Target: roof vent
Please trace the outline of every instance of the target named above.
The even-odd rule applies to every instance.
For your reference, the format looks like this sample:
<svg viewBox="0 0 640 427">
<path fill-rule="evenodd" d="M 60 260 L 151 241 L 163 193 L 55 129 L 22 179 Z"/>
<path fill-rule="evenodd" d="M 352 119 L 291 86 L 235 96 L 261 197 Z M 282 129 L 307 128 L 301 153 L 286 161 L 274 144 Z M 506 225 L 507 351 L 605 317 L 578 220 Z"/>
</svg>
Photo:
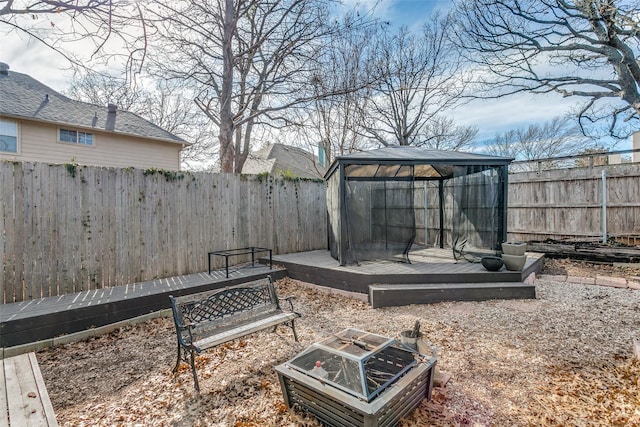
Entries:
<svg viewBox="0 0 640 427">
<path fill-rule="evenodd" d="M 108 113 L 115 114 L 116 114 L 117 108 L 116 104 L 110 103 L 108 105 Z"/>
<path fill-rule="evenodd" d="M 1 62 L 0 63 L 0 74 L 3 75 L 8 75 L 9 65 L 5 63 Z"/>
</svg>

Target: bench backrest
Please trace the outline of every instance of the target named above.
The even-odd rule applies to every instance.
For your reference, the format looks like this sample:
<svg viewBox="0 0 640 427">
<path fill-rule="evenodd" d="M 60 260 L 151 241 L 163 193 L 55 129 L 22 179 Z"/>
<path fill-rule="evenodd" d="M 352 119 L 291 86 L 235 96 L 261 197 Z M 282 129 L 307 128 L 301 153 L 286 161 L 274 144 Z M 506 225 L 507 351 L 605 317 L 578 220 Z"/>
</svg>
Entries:
<svg viewBox="0 0 640 427">
<path fill-rule="evenodd" d="M 275 288 L 270 276 L 264 279 L 217 290 L 198 293 L 176 298 L 170 297 L 176 327 L 181 328 L 186 325 L 213 324 L 225 325 L 257 314 L 272 311 L 281 310 Z"/>
</svg>

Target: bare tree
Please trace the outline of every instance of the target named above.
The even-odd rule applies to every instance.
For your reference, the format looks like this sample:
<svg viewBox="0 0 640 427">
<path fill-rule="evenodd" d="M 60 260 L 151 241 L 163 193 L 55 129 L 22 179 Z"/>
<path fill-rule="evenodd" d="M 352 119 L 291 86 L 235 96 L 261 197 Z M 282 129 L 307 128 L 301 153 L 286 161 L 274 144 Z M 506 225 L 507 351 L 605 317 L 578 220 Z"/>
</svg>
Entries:
<svg viewBox="0 0 640 427">
<path fill-rule="evenodd" d="M 379 42 L 377 55 L 379 59 L 375 73 L 382 77 L 374 95 L 371 99 L 364 114 L 366 135 L 383 145 L 416 145 L 430 140 L 428 123 L 460 101 L 460 96 L 465 88 L 465 76 L 460 65 L 459 57 L 445 36 L 448 25 L 448 18 L 436 14 L 422 29 L 421 33 L 412 33 L 405 27 L 395 34 L 386 33 Z"/>
<path fill-rule="evenodd" d="M 99 58 L 112 60 L 117 56 L 124 56 L 128 74 L 139 69 L 144 61 L 146 50 L 146 30 L 140 4 L 126 0 L 26 0 L 22 1 L 8 0 L 0 0 L 0 32 L 7 34 L 14 32 L 25 34 L 65 57 L 73 67 L 87 69 L 88 59 Z M 77 42 L 83 42 L 83 55 L 66 48 Z M 111 49 L 108 43 L 114 43 L 115 48 Z"/>
<path fill-rule="evenodd" d="M 196 104 L 219 129 L 220 159 L 222 172 L 240 172 L 251 147 L 254 127 L 287 124 L 290 118 L 290 108 L 307 104 L 317 97 L 309 88 L 321 51 L 336 28 L 330 14 L 331 0 L 212 0 L 170 1 L 155 3 L 153 10 L 157 26 L 161 29 L 161 50 L 156 56 L 156 66 L 166 76 L 183 78 L 197 89 Z"/>
<path fill-rule="evenodd" d="M 475 143 L 475 139 L 478 133 L 478 128 L 475 126 L 466 126 L 456 125 L 452 118 L 443 116 L 435 116 L 426 124 L 424 133 L 425 139 L 415 143 L 416 146 L 420 146 L 438 150 L 462 151 L 470 149 Z"/>
<path fill-rule="evenodd" d="M 501 96 L 526 91 L 537 93 L 556 92 L 566 97 L 573 96 L 585 99 L 585 103 L 577 113 L 583 133 L 588 131 L 585 125 L 597 122 L 607 122 L 608 133 L 616 137 L 625 137 L 640 125 L 640 63 L 638 59 L 640 44 L 640 5 L 639 1 L 598 0 L 457 0 L 456 14 L 457 25 L 453 26 L 452 34 L 460 47 L 465 49 L 469 59 L 482 67 L 477 80 L 490 90 L 489 96 Z"/>
<path fill-rule="evenodd" d="M 372 19 L 367 25 L 361 25 L 362 15 L 355 13 L 349 13 L 343 18 L 342 27 L 349 30 L 331 34 L 329 42 L 318 62 L 318 68 L 311 80 L 311 89 L 314 99 L 306 108 L 297 110 L 297 138 L 306 142 L 307 147 L 313 151 L 317 148 L 321 150 L 327 165 L 337 156 L 365 149 L 369 143 L 363 135 L 362 125 L 363 121 L 362 114 L 373 93 L 373 86 L 378 77 L 372 74 L 371 65 L 375 59 L 374 52 L 376 35 L 389 24 Z M 338 94 L 328 97 L 322 95 L 333 92 Z M 341 92 L 342 88 L 351 88 L 354 90 Z"/>
<path fill-rule="evenodd" d="M 525 128 L 510 130 L 498 135 L 487 144 L 486 150 L 491 154 L 508 157 L 512 157 L 518 160 L 532 160 L 574 155 L 596 146 L 595 140 L 583 135 L 575 119 L 569 116 L 556 117 L 549 121 L 541 124 L 533 124 Z"/>
</svg>

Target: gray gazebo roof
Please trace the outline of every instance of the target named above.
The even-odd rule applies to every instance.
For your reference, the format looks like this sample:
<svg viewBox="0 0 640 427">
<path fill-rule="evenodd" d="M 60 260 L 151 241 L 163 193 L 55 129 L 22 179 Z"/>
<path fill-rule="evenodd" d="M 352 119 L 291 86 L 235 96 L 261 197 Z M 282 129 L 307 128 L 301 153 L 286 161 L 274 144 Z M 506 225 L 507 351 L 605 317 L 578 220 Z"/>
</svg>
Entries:
<svg viewBox="0 0 640 427">
<path fill-rule="evenodd" d="M 452 177 L 456 166 L 499 166 L 508 165 L 514 158 L 453 151 L 431 150 L 410 146 L 391 146 L 383 148 L 340 156 L 336 158 L 325 175 L 326 180 L 342 165 L 349 166 L 348 177 L 370 178 L 397 177 L 409 176 L 411 167 L 414 167 L 412 172 L 414 179 L 444 179 Z"/>
</svg>

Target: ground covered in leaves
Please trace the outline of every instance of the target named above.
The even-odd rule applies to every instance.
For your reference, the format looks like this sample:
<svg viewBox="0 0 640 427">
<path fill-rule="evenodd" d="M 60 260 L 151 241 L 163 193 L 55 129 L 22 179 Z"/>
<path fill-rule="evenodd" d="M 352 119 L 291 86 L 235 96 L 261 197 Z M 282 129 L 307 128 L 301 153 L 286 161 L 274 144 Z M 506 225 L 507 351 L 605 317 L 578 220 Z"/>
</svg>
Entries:
<svg viewBox="0 0 640 427">
<path fill-rule="evenodd" d="M 196 394 L 189 369 L 183 364 L 177 375 L 171 372 L 175 359 L 175 334 L 172 318 L 160 318 L 138 325 L 127 326 L 107 335 L 38 352 L 38 360 L 60 425 L 77 426 L 320 426 L 312 416 L 286 409 L 273 366 L 285 362 L 312 343 L 346 327 L 354 327 L 397 338 L 401 330 L 410 329 L 418 318 L 423 332 L 438 352 L 438 369 L 452 375 L 446 387 L 435 388 L 430 402 L 424 401 L 400 426 L 573 425 L 640 426 L 640 362 L 633 357 L 632 338 L 640 339 L 640 290 L 614 288 L 537 280 L 535 300 L 444 303 L 372 310 L 366 303 L 341 296 L 322 293 L 290 278 L 278 282 L 279 295 L 296 295 L 295 306 L 303 314 L 297 325 L 300 342 L 295 343 L 290 328 L 280 327 L 276 333 L 266 331 L 210 349 L 197 358 L 201 395 Z"/>
<path fill-rule="evenodd" d="M 640 263 L 610 263 L 585 260 L 581 261 L 564 258 L 545 258 L 544 267 L 542 273 L 552 275 L 566 275 L 582 277 L 593 277 L 602 276 L 623 277 L 640 282 Z"/>
</svg>

